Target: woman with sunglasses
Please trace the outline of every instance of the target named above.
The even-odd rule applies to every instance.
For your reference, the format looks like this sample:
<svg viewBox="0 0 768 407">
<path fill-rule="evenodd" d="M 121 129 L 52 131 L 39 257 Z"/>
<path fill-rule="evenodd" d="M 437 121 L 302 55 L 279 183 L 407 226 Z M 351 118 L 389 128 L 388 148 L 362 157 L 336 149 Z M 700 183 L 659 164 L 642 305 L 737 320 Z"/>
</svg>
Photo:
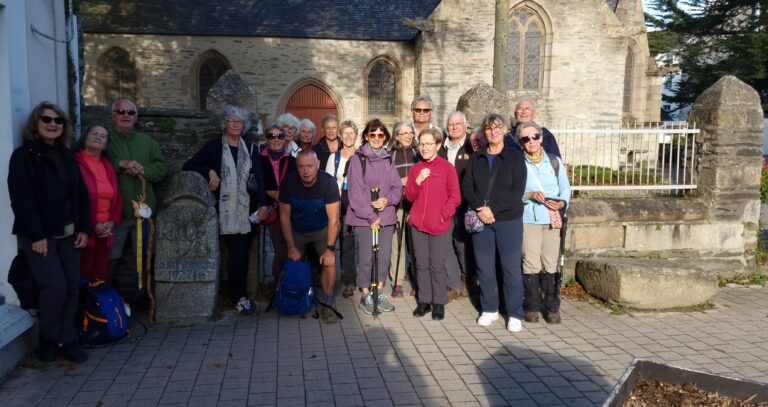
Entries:
<svg viewBox="0 0 768 407">
<path fill-rule="evenodd" d="M 72 126 L 63 110 L 50 102 L 42 102 L 33 109 L 24 127 L 23 134 L 23 144 L 12 153 L 9 166 L 8 185 L 12 209 L 14 213 L 13 234 L 17 235 L 19 247 L 23 252 L 39 289 L 39 308 L 38 312 L 39 344 L 36 355 L 41 362 L 53 362 L 57 356 L 76 363 L 84 362 L 88 357 L 79 346 L 75 329 L 75 316 L 78 303 L 81 251 L 87 245 L 91 227 L 91 217 L 88 196 L 79 170 L 69 146 L 72 136 Z"/>
<path fill-rule="evenodd" d="M 516 137 L 524 152 L 527 171 L 527 178 L 524 199 L 523 225 L 524 231 L 522 254 L 523 258 L 524 308 L 524 321 L 533 323 L 538 322 L 540 309 L 544 310 L 544 318 L 549 323 L 556 324 L 561 322 L 559 311 L 560 302 L 557 263 L 559 255 L 562 221 L 560 213 L 568 206 L 570 195 L 570 187 L 564 164 L 557 156 L 546 152 L 542 146 L 543 138 L 542 128 L 533 121 L 517 124 Z"/>
<path fill-rule="evenodd" d="M 217 195 L 220 238 L 228 247 L 227 264 L 229 289 L 234 311 L 246 317 L 255 314 L 255 307 L 247 295 L 247 277 L 250 249 L 253 238 L 252 227 L 249 217 L 250 213 L 258 205 L 258 221 L 264 220 L 268 212 L 267 202 L 258 149 L 251 143 L 241 137 L 250 129 L 251 121 L 247 111 L 237 106 L 228 105 L 222 110 L 220 126 L 223 131 L 222 137 L 208 141 L 197 153 L 184 164 L 183 171 L 196 171 L 208 180 L 208 189 Z M 257 205 L 251 205 L 252 200 Z"/>
<path fill-rule="evenodd" d="M 338 166 L 334 165 L 334 176 L 339 187 L 341 198 L 341 215 L 346 214 L 349 204 L 347 176 L 351 159 L 357 150 L 358 140 L 358 127 L 352 120 L 345 120 L 339 126 L 342 147 L 332 155 L 333 159 L 338 161 Z M 344 288 L 342 295 L 346 298 L 352 298 L 356 288 L 357 271 L 355 261 L 355 245 L 354 228 L 345 224 L 343 215 L 341 219 L 341 231 L 339 235 L 339 240 L 341 255 L 342 281 Z"/>
<path fill-rule="evenodd" d="M 469 208 L 475 210 L 479 219 L 484 225 L 483 231 L 472 234 L 472 240 L 481 292 L 481 315 L 477 320 L 479 326 L 489 326 L 499 318 L 499 296 L 497 284 L 496 261 L 497 253 L 501 264 L 504 295 L 508 320 L 506 329 L 511 332 L 518 332 L 522 331 L 523 308 L 523 289 L 521 267 L 521 255 L 523 232 L 523 194 L 525 189 L 526 171 L 524 158 L 521 152 L 505 145 L 504 138 L 507 128 L 503 118 L 495 113 L 490 113 L 483 120 L 481 126 L 488 142 L 484 149 L 471 155 L 462 183 L 462 192 Z"/>
<path fill-rule="evenodd" d="M 359 249 L 359 257 L 357 283 L 362 292 L 360 307 L 365 313 L 373 314 L 373 298 L 370 293 L 373 258 L 373 249 L 372 232 L 374 228 L 379 231 L 379 247 L 377 268 L 379 293 L 378 300 L 379 310 L 386 312 L 393 311 L 394 307 L 383 293 L 384 283 L 388 276 L 392 239 L 396 221 L 395 208 L 402 196 L 402 182 L 396 169 L 390 160 L 390 155 L 385 146 L 391 138 L 386 126 L 378 119 L 372 119 L 366 125 L 363 131 L 364 143 L 357 153 L 357 157 L 351 160 L 347 177 L 349 204 L 344 223 L 355 227 L 355 234 Z"/>
<path fill-rule="evenodd" d="M 266 130 L 265 135 L 267 147 L 262 150 L 260 159 L 267 197 L 269 210 L 274 211 L 276 215 L 271 215 L 266 219 L 274 219 L 273 221 L 265 222 L 270 234 L 273 248 L 275 254 L 272 265 L 272 275 L 279 281 L 282 269 L 282 263 L 287 255 L 287 246 L 282 234 L 279 218 L 277 214 L 278 207 L 277 202 L 279 186 L 287 174 L 296 171 L 296 159 L 286 151 L 286 136 L 278 125 L 271 125 Z"/>
</svg>

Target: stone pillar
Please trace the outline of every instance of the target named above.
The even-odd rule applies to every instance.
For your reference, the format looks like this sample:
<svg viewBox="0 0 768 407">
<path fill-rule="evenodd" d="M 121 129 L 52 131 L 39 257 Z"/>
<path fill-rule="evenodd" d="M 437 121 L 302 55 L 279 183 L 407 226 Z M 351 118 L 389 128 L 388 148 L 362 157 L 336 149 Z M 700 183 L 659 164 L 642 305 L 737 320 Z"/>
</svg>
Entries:
<svg viewBox="0 0 768 407">
<path fill-rule="evenodd" d="M 193 172 L 182 172 L 175 175 L 170 179 L 157 216 L 157 235 L 155 269 L 155 280 L 158 321 L 208 320 L 217 304 L 220 250 L 219 243 L 219 230 L 214 197 L 207 187 L 207 183 L 203 177 Z"/>
<path fill-rule="evenodd" d="M 743 225 L 744 255 L 748 264 L 753 264 L 756 244 L 760 207 L 759 191 L 763 137 L 763 115 L 758 94 L 753 88 L 733 76 L 725 76 L 701 94 L 697 99 L 689 117 L 689 122 L 695 122 L 702 132 L 697 136 L 698 161 L 697 170 L 699 195 L 710 209 L 710 219 L 713 223 L 720 222 L 738 222 Z"/>
</svg>

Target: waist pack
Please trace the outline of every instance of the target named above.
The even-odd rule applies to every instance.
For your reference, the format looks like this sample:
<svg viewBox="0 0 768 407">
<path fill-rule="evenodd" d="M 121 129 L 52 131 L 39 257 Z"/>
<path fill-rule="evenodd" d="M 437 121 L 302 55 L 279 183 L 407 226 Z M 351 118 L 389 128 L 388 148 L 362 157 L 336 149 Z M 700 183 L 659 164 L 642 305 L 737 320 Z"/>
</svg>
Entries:
<svg viewBox="0 0 768 407">
<path fill-rule="evenodd" d="M 83 303 L 83 314 L 81 340 L 91 345 L 102 345 L 117 341 L 129 335 L 128 322 L 128 316 L 122 299 L 116 290 L 106 282 L 98 280 L 86 286 Z"/>
<path fill-rule="evenodd" d="M 305 314 L 310 311 L 314 303 L 314 294 L 312 286 L 312 277 L 309 263 L 298 262 L 286 259 L 283 263 L 283 273 L 274 296 L 272 303 L 279 312 L 286 315 L 298 315 L 304 317 Z"/>
</svg>

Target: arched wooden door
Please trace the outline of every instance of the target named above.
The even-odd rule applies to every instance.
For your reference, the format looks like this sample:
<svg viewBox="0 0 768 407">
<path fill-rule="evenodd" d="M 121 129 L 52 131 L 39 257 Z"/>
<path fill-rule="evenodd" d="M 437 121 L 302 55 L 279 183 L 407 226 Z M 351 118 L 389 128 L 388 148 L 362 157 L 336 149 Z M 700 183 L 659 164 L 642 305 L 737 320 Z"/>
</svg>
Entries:
<svg viewBox="0 0 768 407">
<path fill-rule="evenodd" d="M 294 92 L 289 99 L 286 105 L 285 111 L 294 115 L 300 119 L 308 119 L 312 121 L 318 129 L 317 133 L 319 138 L 322 133 L 321 125 L 321 121 L 324 116 L 328 114 L 332 114 L 338 116 L 338 110 L 336 104 L 329 94 L 319 87 L 313 84 L 308 84 L 303 86 Z"/>
</svg>

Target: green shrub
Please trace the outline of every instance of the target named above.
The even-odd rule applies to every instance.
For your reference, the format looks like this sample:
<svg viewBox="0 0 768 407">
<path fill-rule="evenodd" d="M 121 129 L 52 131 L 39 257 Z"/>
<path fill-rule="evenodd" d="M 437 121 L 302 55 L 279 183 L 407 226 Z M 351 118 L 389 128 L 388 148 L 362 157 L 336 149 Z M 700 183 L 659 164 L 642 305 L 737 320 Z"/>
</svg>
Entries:
<svg viewBox="0 0 768 407">
<path fill-rule="evenodd" d="M 656 184 L 661 182 L 662 178 L 660 174 L 655 174 L 651 171 L 640 170 L 636 171 L 626 171 L 614 170 L 610 168 L 592 165 L 579 165 L 572 168 L 572 185 L 615 185 L 619 184 L 638 185 Z"/>
<path fill-rule="evenodd" d="M 760 190 L 761 202 L 768 202 L 768 165 L 764 165 L 761 172 L 761 179 Z"/>
</svg>

